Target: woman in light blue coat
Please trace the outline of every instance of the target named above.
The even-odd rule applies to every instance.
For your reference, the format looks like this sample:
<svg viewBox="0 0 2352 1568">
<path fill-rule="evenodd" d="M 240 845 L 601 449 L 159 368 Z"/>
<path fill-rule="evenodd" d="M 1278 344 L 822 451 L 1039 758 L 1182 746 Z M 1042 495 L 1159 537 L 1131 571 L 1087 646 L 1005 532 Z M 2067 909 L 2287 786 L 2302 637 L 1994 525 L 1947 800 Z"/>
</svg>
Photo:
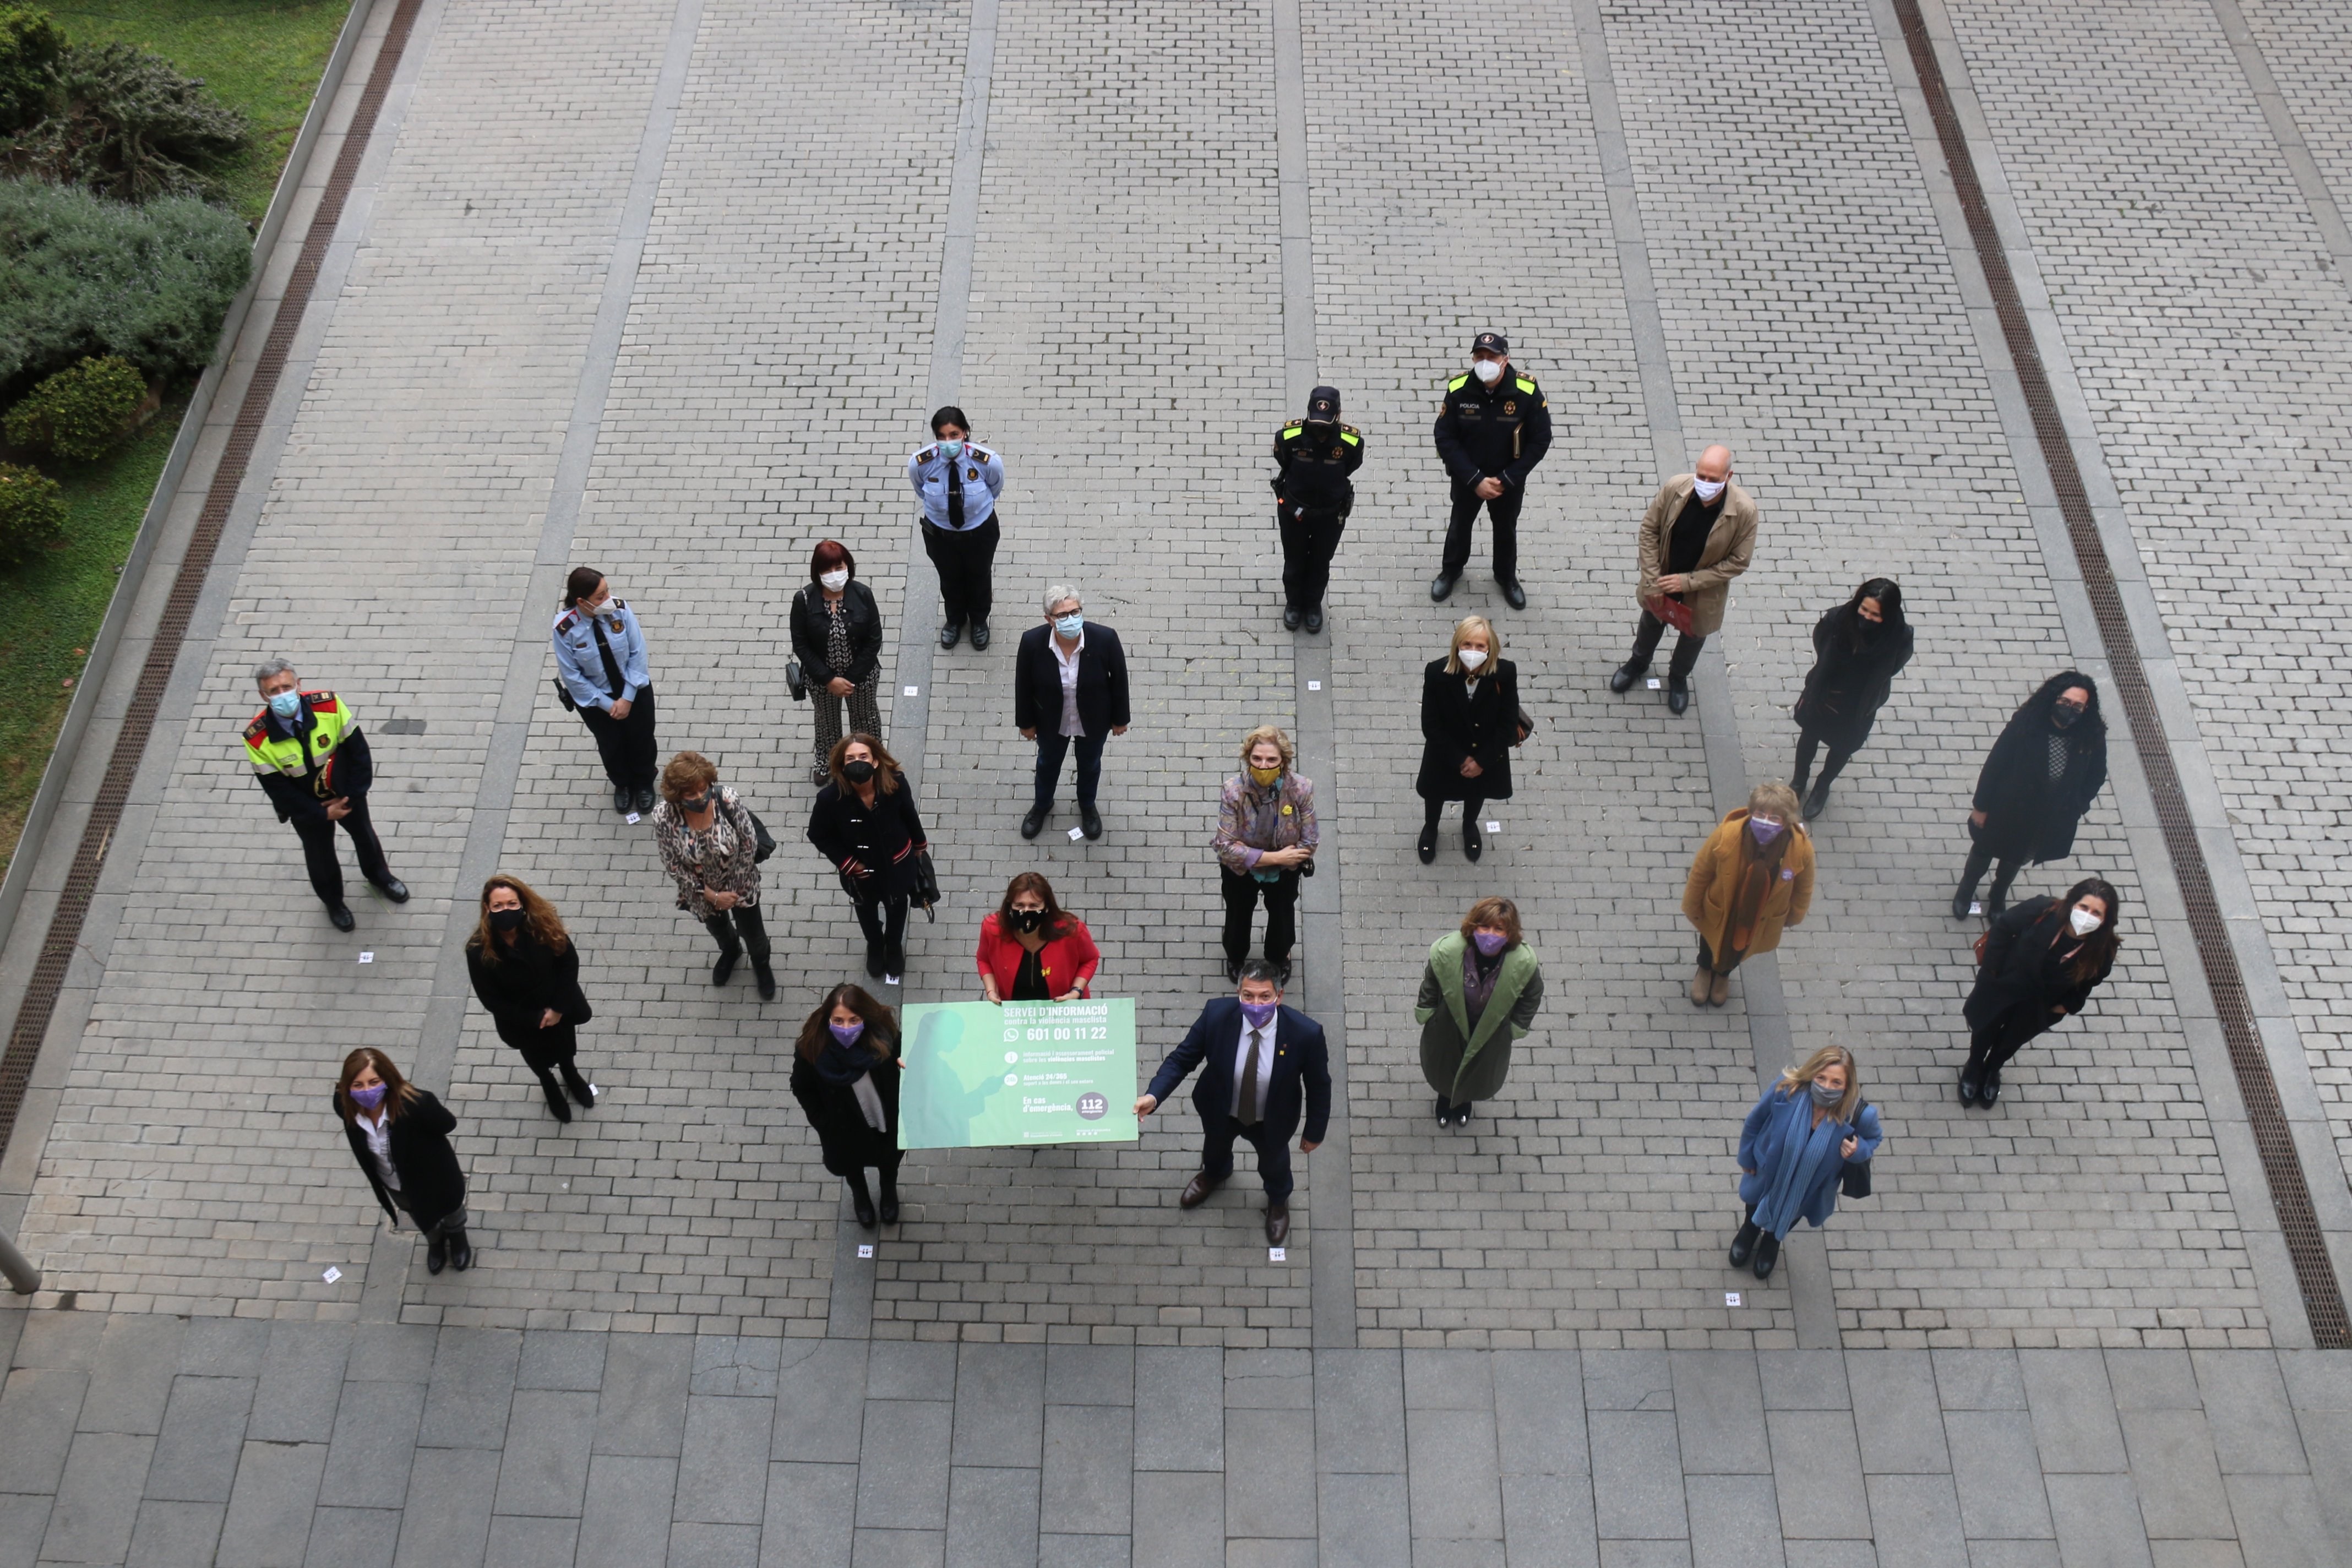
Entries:
<svg viewBox="0 0 2352 1568">
<path fill-rule="evenodd" d="M 1831 1045 L 1817 1051 L 1800 1067 L 1784 1069 L 1780 1080 L 1761 1096 L 1746 1119 L 1737 1157 L 1743 1175 L 1738 1191 L 1747 1214 L 1729 1248 L 1733 1267 L 1751 1266 L 1758 1279 L 1768 1279 L 1778 1258 L 1780 1242 L 1801 1218 L 1819 1228 L 1833 1214 L 1843 1173 L 1850 1165 L 1865 1165 L 1881 1143 L 1883 1132 L 1876 1110 L 1862 1099 L 1854 1058 L 1846 1048 Z"/>
</svg>

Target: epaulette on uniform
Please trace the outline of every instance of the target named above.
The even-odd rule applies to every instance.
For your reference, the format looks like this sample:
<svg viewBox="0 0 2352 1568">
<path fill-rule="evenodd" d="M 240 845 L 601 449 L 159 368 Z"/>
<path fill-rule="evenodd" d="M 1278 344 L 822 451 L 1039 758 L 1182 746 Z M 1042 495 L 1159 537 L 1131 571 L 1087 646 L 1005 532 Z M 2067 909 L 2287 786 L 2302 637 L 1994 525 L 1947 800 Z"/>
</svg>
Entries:
<svg viewBox="0 0 2352 1568">
<path fill-rule="evenodd" d="M 1515 378 L 1517 390 L 1523 394 L 1532 395 L 1538 391 L 1537 384 L 1529 378 L 1520 376 Z"/>
<path fill-rule="evenodd" d="M 334 693 L 329 690 L 301 693 L 309 700 L 313 712 L 331 713 L 337 711 L 337 700 Z"/>
<path fill-rule="evenodd" d="M 258 747 L 268 741 L 268 710 L 264 708 L 243 731 L 243 738 L 248 745 Z"/>
<path fill-rule="evenodd" d="M 1353 426 L 1342 423 L 1339 426 L 1342 441 L 1351 445 L 1360 445 L 1362 438 L 1360 433 Z"/>
<path fill-rule="evenodd" d="M 1448 384 L 1448 391 L 1454 391 L 1462 389 L 1471 379 L 1469 373 L 1465 373 L 1454 377 Z"/>
</svg>

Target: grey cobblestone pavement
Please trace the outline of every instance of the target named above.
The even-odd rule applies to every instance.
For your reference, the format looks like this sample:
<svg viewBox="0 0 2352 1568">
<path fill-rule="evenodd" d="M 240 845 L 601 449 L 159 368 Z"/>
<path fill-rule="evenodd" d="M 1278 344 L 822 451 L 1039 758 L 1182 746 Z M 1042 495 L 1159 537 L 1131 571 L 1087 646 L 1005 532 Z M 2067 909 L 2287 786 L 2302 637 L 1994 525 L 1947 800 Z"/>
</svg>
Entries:
<svg viewBox="0 0 2352 1568">
<path fill-rule="evenodd" d="M 2083 656 L 1888 12 L 1873 3 L 1439 7 L 1422 0 L 425 0 L 184 653 L 0 1179 L 0 1215 L 47 1271 L 29 1307 L 0 1309 L 0 1563 L 2273 1564 L 2352 1561 L 2352 1360 L 2313 1348 L 2292 1279 L 2262 1262 L 2278 1223 L 2205 1036 L 2202 977 L 2138 913 L 2179 918 L 2142 784 L 2112 713 L 2116 786 L 2021 893 L 2096 870 L 2122 889 L 2124 962 L 2081 1023 L 2043 1037 L 2012 1068 L 2000 1110 L 1963 1118 L 1960 1013 L 1977 926 L 1946 915 L 1977 765 L 2011 708 Z M 2063 340 L 2226 809 L 2307 1076 L 2281 1078 L 2331 1128 L 2341 1168 L 2305 1154 L 2328 1215 L 2352 1170 L 2336 515 L 2352 418 L 2352 305 L 2326 194 L 2352 199 L 2344 24 L 2270 0 L 1931 7 Z M 1105 952 L 1099 993 L 1134 996 L 1150 1062 L 1223 985 L 1209 847 L 1217 786 L 1244 731 L 1313 723 L 1301 682 L 1328 668 L 1331 737 L 1318 778 L 1344 897 L 1300 983 L 1345 1021 L 1348 1142 L 1302 1160 L 1287 1262 L 1274 1263 L 1246 1155 L 1233 1185 L 1191 1215 L 1195 1121 L 1181 1101 L 1120 1148 L 922 1153 L 905 1171 L 907 1218 L 864 1262 L 784 1085 L 792 1034 L 815 994 L 858 966 L 845 900 L 803 840 L 808 718 L 784 690 L 785 606 L 834 536 L 914 650 L 937 602 L 915 551 L 903 458 L 938 387 L 1008 457 L 993 647 L 884 663 L 888 743 L 913 759 L 947 896 L 936 925 L 915 919 L 904 997 L 973 994 L 972 933 L 1013 869 L 1043 868 Z M 1821 881 L 1811 916 L 1717 1011 L 1692 1009 L 1679 894 L 1691 853 L 1738 774 L 1783 777 L 1813 620 L 1866 574 L 1903 581 L 1919 654 L 1816 826 Z M 610 812 L 592 746 L 543 669 L 552 582 L 588 560 L 637 607 L 652 645 L 663 750 L 707 752 L 780 841 L 763 895 L 782 993 L 713 992 L 707 935 L 673 908 L 648 830 Z M 1730 1157 L 1784 1012 L 1799 1051 L 1834 1039 L 1859 1052 L 1890 1135 L 1876 1194 L 1797 1246 L 1769 1285 L 1727 1271 Z M 282 652 L 347 696 L 376 741 L 376 819 L 415 899 L 360 900 L 356 942 L 320 917 L 233 736 L 251 709 L 247 672 Z M 1604 689 L 1632 631 L 1634 525 L 1664 463 L 1720 439 L 1764 513 L 1755 566 L 1702 670 L 1701 708 Z M 1530 601 L 1509 613 L 1485 569 L 1442 607 L 1427 591 L 1446 488 L 1427 437 L 1437 394 L 1483 328 L 1508 332 L 1558 437 L 1520 525 Z M 1538 725 L 1477 866 L 1413 858 L 1416 675 L 1460 614 L 1494 614 Z M 1071 581 L 1127 641 L 1135 725 L 1108 746 L 1098 843 L 1062 807 L 1034 845 L 1018 824 L 1032 752 L 1010 722 L 1013 647 L 1048 582 Z M 1506 1089 L 1465 1133 L 1429 1127 L 1410 1007 L 1426 945 L 1476 896 L 1519 900 L 1549 984 Z M 491 865 L 530 879 L 579 936 L 596 1018 L 581 1041 L 597 1110 L 560 1130 L 466 994 L 455 946 Z M 407 1232 L 385 1233 L 326 1110 L 333 1063 L 369 1043 L 414 1064 L 458 1116 L 480 1249 L 470 1272 L 428 1276 Z M 1309 313 L 1321 378 L 1371 442 L 1329 602 L 1328 645 L 1294 645 L 1262 456 Z M 1280 208 L 1279 111 L 1305 105 L 1305 212 Z M 0 950 L 12 1009 L 44 894 Z"/>
</svg>

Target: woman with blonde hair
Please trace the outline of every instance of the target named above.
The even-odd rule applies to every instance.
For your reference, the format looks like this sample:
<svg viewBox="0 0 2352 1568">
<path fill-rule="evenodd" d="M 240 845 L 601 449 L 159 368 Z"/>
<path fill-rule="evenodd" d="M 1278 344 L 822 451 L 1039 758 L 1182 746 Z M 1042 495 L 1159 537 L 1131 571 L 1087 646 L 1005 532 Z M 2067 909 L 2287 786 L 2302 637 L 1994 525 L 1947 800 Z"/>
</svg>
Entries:
<svg viewBox="0 0 2352 1568">
<path fill-rule="evenodd" d="M 1425 1079 L 1435 1092 L 1438 1126 L 1466 1127 L 1474 1101 L 1491 1098 L 1505 1083 L 1512 1043 L 1528 1033 L 1543 998 L 1543 984 L 1537 953 L 1524 942 L 1518 910 L 1509 899 L 1490 897 L 1473 904 L 1457 929 L 1433 944 L 1416 1000 L 1414 1017 L 1422 1026 L 1421 1059 Z"/>
<path fill-rule="evenodd" d="M 1244 737 L 1240 756 L 1243 771 L 1223 782 L 1213 848 L 1219 861 L 1225 915 L 1222 935 L 1229 981 L 1237 981 L 1241 965 L 1248 957 L 1255 908 L 1262 896 L 1267 911 L 1265 955 L 1287 982 L 1296 931 L 1296 911 L 1302 875 L 1309 874 L 1318 836 L 1311 781 L 1294 772 L 1295 752 L 1287 733 L 1275 725 L 1262 725 Z"/>
<path fill-rule="evenodd" d="M 1782 1241 L 1801 1218 L 1819 1228 L 1834 1211 L 1842 1180 L 1849 1169 L 1866 1166 L 1884 1140 L 1877 1110 L 1862 1098 L 1856 1058 L 1844 1047 L 1828 1046 L 1814 1052 L 1801 1066 L 1786 1068 L 1747 1115 L 1737 1155 L 1742 1176 L 1738 1192 L 1747 1210 L 1728 1252 L 1734 1268 L 1751 1265 L 1756 1279 L 1769 1278 Z"/>
<path fill-rule="evenodd" d="M 1527 737 L 1516 692 L 1516 665 L 1501 657 L 1501 639 L 1486 617 L 1473 616 L 1463 618 L 1454 629 L 1448 655 L 1426 666 L 1420 719 L 1425 745 L 1415 786 L 1425 804 L 1425 819 L 1417 847 L 1423 864 L 1434 861 L 1441 807 L 1449 801 L 1463 802 L 1463 851 L 1473 862 L 1481 858 L 1483 844 L 1476 818 L 1485 802 L 1512 797 L 1509 750 Z"/>
<path fill-rule="evenodd" d="M 466 1178 L 447 1138 L 457 1122 L 435 1096 L 408 1081 L 383 1052 L 363 1047 L 348 1054 L 331 1100 L 353 1154 L 394 1230 L 405 1212 L 427 1240 L 426 1268 L 436 1276 L 450 1264 L 462 1272 L 470 1268 L 474 1254 L 466 1232 Z"/>
<path fill-rule="evenodd" d="M 519 879 L 500 872 L 483 884 L 478 929 L 466 942 L 467 964 L 477 996 L 490 1014 L 501 1040 L 519 1052 L 541 1082 L 550 1110 L 561 1124 L 572 1120 L 565 1091 L 583 1109 L 593 1107 L 596 1095 L 576 1067 L 576 1027 L 593 1016 L 578 983 L 579 953 L 554 907 Z"/>
<path fill-rule="evenodd" d="M 1814 858 L 1796 794 L 1785 783 L 1770 782 L 1756 785 L 1747 805 L 1727 814 L 1696 852 L 1684 890 L 1683 913 L 1699 934 L 1697 960 L 1688 994 L 1694 1005 L 1724 1005 L 1729 997 L 1728 974 L 1747 957 L 1774 951 L 1784 927 L 1801 923 L 1813 890 Z"/>
</svg>

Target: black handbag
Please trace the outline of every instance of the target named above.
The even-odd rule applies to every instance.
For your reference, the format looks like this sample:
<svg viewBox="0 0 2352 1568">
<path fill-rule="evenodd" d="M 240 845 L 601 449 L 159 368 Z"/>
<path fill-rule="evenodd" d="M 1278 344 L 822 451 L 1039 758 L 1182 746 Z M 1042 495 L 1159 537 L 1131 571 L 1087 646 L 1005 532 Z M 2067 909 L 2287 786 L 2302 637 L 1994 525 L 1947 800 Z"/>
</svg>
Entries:
<svg viewBox="0 0 2352 1568">
<path fill-rule="evenodd" d="M 763 863 L 771 858 L 776 849 L 776 844 L 770 833 L 757 815 L 747 807 L 745 811 L 750 819 L 755 840 L 755 864 Z"/>
<path fill-rule="evenodd" d="M 1841 1176 L 1841 1194 L 1853 1200 L 1872 1196 L 1871 1162 L 1867 1160 L 1844 1162 Z M 1855 1134 L 1859 1135 L 1861 1112 L 1867 1109 L 1869 1102 L 1865 1099 L 1856 1109 Z"/>
<path fill-rule="evenodd" d="M 925 850 L 918 854 L 916 865 L 916 886 L 913 892 L 913 901 L 921 904 L 928 921 L 936 921 L 935 906 L 943 901 L 929 854 Z"/>
<path fill-rule="evenodd" d="M 785 673 L 789 694 L 795 702 L 808 700 L 809 690 L 803 671 L 797 658 L 788 659 Z"/>
</svg>

